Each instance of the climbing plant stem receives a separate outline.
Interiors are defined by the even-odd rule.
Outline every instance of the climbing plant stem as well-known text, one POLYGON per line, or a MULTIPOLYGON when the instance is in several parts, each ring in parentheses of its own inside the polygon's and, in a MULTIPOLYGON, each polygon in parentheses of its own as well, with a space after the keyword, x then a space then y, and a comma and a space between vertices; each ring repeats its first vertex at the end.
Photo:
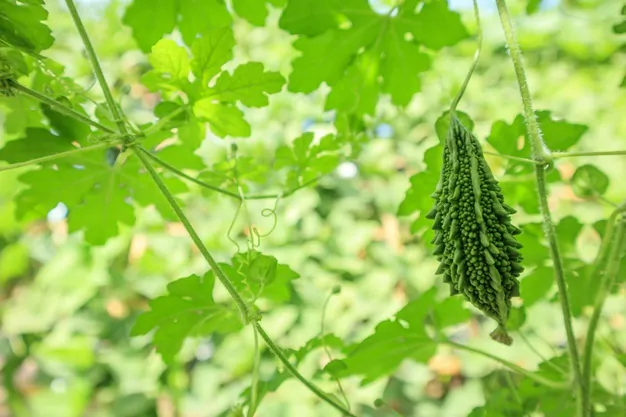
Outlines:
POLYGON ((106 100, 122 134, 126 136, 125 141, 139 159, 185 228, 187 232, 217 277, 227 290, 237 305, 246 323, 252 322, 257 332, 290 373, 320 398, 347 416, 356 417, 311 382, 301 375, 279 348, 267 334, 258 322, 259 316, 252 312, 232 283, 219 266, 207 249, 177 202, 148 159, 148 152, 136 143, 132 143, 136 137, 129 135, 124 122, 124 117, 113 98, 100 66, 97 56, 74 4, 73 0, 66 0, 69 9, 75 24, 79 32, 97 78, 105 95, 106 100))
POLYGON ((355 415, 331 398, 327 393, 323 392, 320 388, 313 384, 298 372, 296 368, 291 364, 289 360, 285 355, 264 330, 259 323, 255 321, 253 324, 261 337, 265 342, 270 350, 276 355, 290 373, 306 386, 321 399, 345 415, 351 417, 356 417, 355 415))
POLYGON ((66 157, 75 155, 81 153, 95 150, 113 146, 123 142, 119 139, 118 141, 108 142, 99 143, 94 145, 88 146, 50 155, 25 161, 4 166, 0 166, 0 171, 6 171, 16 169, 27 166, 39 163, 47 162, 58 159, 66 157))
POLYGON ((593 312, 588 326, 583 355, 583 363, 582 374, 583 380, 587 386, 591 387, 591 368, 593 356, 593 350, 596 331, 604 304, 612 285, 619 270, 620 260, 622 253, 626 226, 623 214, 626 210, 626 201, 617 207, 608 220, 601 246, 593 265, 592 274, 590 278, 598 281, 598 293, 595 300, 593 312), (606 266, 604 273, 601 273, 603 266, 606 266))
POLYGON ((60 113, 62 113, 79 121, 90 125, 104 132, 112 134, 117 134, 116 131, 93 120, 87 116, 80 113, 47 96, 11 80, 11 87, 23 94, 31 97, 49 106, 60 113))
MULTIPOLYGON (((562 262, 556 237, 556 232, 552 220, 547 198, 547 190, 544 167, 536 164, 535 172, 544 229, 547 239, 560 298, 570 360, 573 386, 576 390, 577 416, 582 417, 588 417, 590 412, 588 388, 582 378, 579 353, 573 329, 571 311, 562 262)), ((550 153, 543 142, 540 129, 534 113, 530 91, 528 86, 522 54, 518 44, 505 0, 496 0, 499 16, 509 50, 516 76, 524 110, 526 127, 530 138, 533 159, 543 164, 549 164, 551 160, 550 153)))
POLYGON ((255 326, 252 326, 253 333, 254 339, 254 357, 253 364, 252 377, 250 391, 250 399, 247 414, 248 417, 254 417, 254 415, 258 406, 258 392, 259 374, 259 370, 261 358, 258 336, 258 332, 255 326))
POLYGON ((114 118, 119 129, 120 133, 127 134, 126 126, 124 125, 123 116, 118 106, 113 97, 111 92, 92 44, 77 10, 73 0, 65 0, 68 8, 86 51, 87 55, 104 95, 110 111, 114 118))
POLYGON ((153 167, 145 154, 138 146, 134 146, 133 150, 140 160, 165 198, 176 215, 182 223, 191 238, 217 277, 227 290, 237 305, 246 323, 252 318, 248 307, 243 299, 230 280, 209 252, 199 236, 167 187, 153 167))
POLYGON ((477 47, 473 59, 472 63, 468 72, 465 78, 457 95, 452 102, 450 108, 450 114, 454 115, 456 111, 456 107, 462 98, 472 76, 477 66, 481 52, 482 46, 482 30, 481 26, 479 10, 477 0, 473 0, 473 5, 474 13, 476 21, 477 29, 477 47))
POLYGON ((535 164, 538 164, 538 162, 534 160, 526 158, 513 156, 489 151, 483 151, 483 154, 491 155, 499 157, 506 159, 514 160, 520 162, 537 165, 535 164))
POLYGON ((212 270, 220 281, 225 287, 237 305, 246 323, 252 322, 258 333, 272 351, 295 378, 299 380, 320 398, 342 412, 346 415, 354 417, 351 413, 333 400, 319 388, 301 375, 279 348, 267 334, 257 321, 257 318, 250 309, 232 283, 211 255, 171 193, 151 164, 145 152, 141 151, 137 144, 132 148, 147 170, 155 183, 185 228, 187 232, 200 252, 209 264, 212 270))
POLYGON ((308 186, 315 182, 319 181, 320 177, 315 178, 306 182, 283 193, 279 194, 268 194, 248 195, 240 196, 240 194, 226 190, 222 188, 209 184, 187 174, 161 159, 144 148, 139 149, 151 159, 169 171, 187 180, 195 183, 200 186, 228 196, 240 201, 243 200, 253 200, 270 199, 283 198, 291 195, 297 191, 308 186))
POLYGON ((626 150, 617 150, 613 151, 601 151, 579 152, 553 152, 552 155, 553 159, 557 159, 573 157, 594 156, 613 156, 626 155, 626 150))

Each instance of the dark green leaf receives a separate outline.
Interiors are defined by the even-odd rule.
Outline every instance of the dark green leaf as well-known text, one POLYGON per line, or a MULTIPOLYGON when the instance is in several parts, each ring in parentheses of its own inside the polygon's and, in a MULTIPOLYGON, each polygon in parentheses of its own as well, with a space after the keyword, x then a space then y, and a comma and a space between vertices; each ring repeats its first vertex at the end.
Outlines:
POLYGON ((215 103, 209 98, 198 100, 194 105, 194 112, 197 117, 208 122, 211 130, 217 136, 223 138, 227 136, 238 137, 249 137, 251 133, 250 126, 245 120, 243 116, 243 112, 235 106, 229 106, 219 103, 215 103))
POLYGON ((141 50, 145 52, 149 52, 152 46, 166 34, 171 33, 175 27, 177 15, 177 0, 133 0, 126 10, 122 20, 124 24, 130 26, 133 32, 133 36, 141 50))
POLYGON ((602 195, 607 191, 609 184, 609 178, 599 169, 595 165, 587 164, 577 168, 577 169, 571 179, 572 189, 576 195, 583 198, 587 198, 602 195))
POLYGON ((4 0, 0 2, 0 40, 5 43, 27 51, 37 53, 52 46, 54 39, 51 35, 51 30, 43 23, 48 17, 48 13, 41 2, 34 2, 31 0, 20 0, 13 2, 4 0))
POLYGON ((179 279, 168 284, 168 294, 154 299, 149 302, 150 310, 139 316, 131 331, 131 336, 144 335, 156 328, 153 342, 166 363, 172 363, 187 336, 206 336, 212 333, 227 333, 236 331, 243 327, 238 311, 233 307, 215 303, 212 296, 215 279, 212 271, 201 277, 194 275, 179 279))
POLYGON ((235 70, 232 75, 227 72, 223 72, 217 80, 214 86, 210 88, 205 96, 220 101, 235 102, 239 101, 242 104, 249 107, 261 107, 269 105, 267 94, 276 93, 280 91, 285 81, 283 77, 277 72, 264 71, 263 64, 256 62, 251 62, 238 66, 235 70))
POLYGON ((202 88, 207 87, 212 78, 221 71, 222 66, 227 62, 232 59, 233 54, 232 50, 235 44, 232 29, 226 27, 212 29, 202 34, 202 37, 195 39, 191 47, 193 58, 191 62, 191 68, 194 75, 199 81, 202 88))
POLYGON ((521 297, 524 301, 524 305, 528 307, 546 297, 546 296, 552 287, 554 282, 554 272, 552 268, 543 266, 537 268, 520 280, 520 293, 521 297))

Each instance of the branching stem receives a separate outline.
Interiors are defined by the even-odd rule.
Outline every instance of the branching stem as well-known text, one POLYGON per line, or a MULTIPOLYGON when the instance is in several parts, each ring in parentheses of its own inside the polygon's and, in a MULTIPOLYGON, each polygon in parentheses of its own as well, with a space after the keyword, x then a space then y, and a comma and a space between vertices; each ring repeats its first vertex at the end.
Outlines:
POLYGON ((552 155, 553 159, 559 159, 572 157, 595 156, 613 156, 626 155, 626 150, 617 150, 613 151, 600 151, 578 152, 553 152, 552 155))
POLYGON ((286 369, 320 398, 327 403, 348 417, 357 417, 334 400, 327 394, 318 387, 313 384, 298 372, 296 368, 291 364, 289 360, 264 330, 259 323, 255 321, 253 324, 261 337, 266 343, 271 351, 276 355, 286 368, 286 369))
POLYGON ((0 171, 6 171, 16 169, 35 164, 40 163, 47 162, 58 159, 74 155, 79 153, 91 151, 117 145, 122 143, 121 139, 116 141, 106 142, 100 143, 93 145, 75 149, 38 158, 33 159, 26 161, 12 164, 4 166, 0 166, 0 171))
MULTIPOLYGON (((577 409, 577 416, 582 417, 589 417, 590 409, 589 389, 582 378, 579 353, 573 329, 571 311, 563 267, 555 232, 547 199, 547 190, 544 167, 540 165, 535 165, 535 172, 541 212, 543 217, 543 227, 547 238, 559 293, 566 335, 574 388, 578 391, 576 395, 577 409)), ((518 44, 505 0, 496 0, 499 16, 509 49, 517 80, 523 105, 526 125, 531 141, 531 146, 533 158, 542 165, 551 163, 552 158, 542 139, 540 129, 534 113, 531 96, 527 82, 522 54, 518 44)))
POLYGON ((506 159, 514 160, 520 162, 536 165, 540 163, 536 161, 531 159, 503 154, 502 154, 495 152, 487 151, 483 151, 484 154, 496 156, 506 159))
POLYGON ((103 72, 95 51, 77 10, 73 0, 66 0, 66 3, 75 25, 78 31, 90 62, 105 97, 105 99, 121 133, 128 133, 124 123, 124 119, 118 106, 113 97, 103 72))
POLYGON ((601 246, 594 262, 591 278, 599 280, 599 290, 595 300, 593 312, 588 326, 583 355, 583 367, 582 376, 587 386, 591 387, 591 368, 593 356, 593 351, 595 335, 605 300, 609 294, 610 288, 619 270, 620 260, 622 247, 626 226, 626 220, 622 217, 626 209, 626 200, 612 213, 608 220, 601 246), (606 270, 604 274, 600 274, 602 265, 606 265, 606 270))
POLYGON ((290 373, 320 398, 347 416, 356 417, 319 388, 300 374, 280 349, 267 334, 258 322, 259 317, 253 305, 252 311, 232 283, 209 252, 175 199, 150 162, 147 151, 143 150, 134 140, 135 136, 128 133, 121 111, 114 100, 103 73, 94 49, 74 4, 73 0, 66 0, 67 5, 85 47, 92 66, 103 91, 108 105, 122 134, 125 135, 125 141, 140 160, 159 189, 177 216, 183 224, 187 232, 217 277, 227 290, 237 305, 246 324, 252 322, 255 329, 271 350, 279 359, 290 373))
POLYGON ((258 317, 251 312, 249 308, 239 293, 209 252, 173 196, 152 166, 145 152, 143 152, 135 145, 133 149, 168 202, 169 204, 183 224, 189 235, 219 280, 224 285, 231 296, 235 301, 246 323, 252 322, 258 333, 268 346, 268 347, 279 359, 295 378, 299 380, 320 398, 348 416, 355 417, 341 405, 337 403, 315 385, 302 376, 283 353, 280 349, 267 334, 258 322, 258 317))
POLYGON ((11 80, 11 87, 23 94, 31 97, 49 106, 57 111, 75 119, 81 122, 92 126, 104 132, 112 134, 116 134, 119 133, 110 128, 101 124, 82 114, 74 110, 47 96, 11 80))
POLYGON ((252 315, 249 308, 230 280, 209 252, 199 236, 167 187, 153 167, 146 156, 146 152, 142 152, 140 147, 134 146, 133 148, 134 152, 139 158, 157 186, 177 216, 180 220, 191 238, 203 256, 207 261, 217 277, 227 290, 237 305, 244 321, 246 323, 253 319, 252 315))
POLYGON ((203 187, 228 196, 239 201, 246 200, 257 200, 283 198, 292 195, 297 191, 308 186, 318 181, 322 177, 318 177, 308 181, 299 186, 289 190, 281 194, 269 194, 245 195, 242 197, 237 193, 220 188, 197 179, 187 174, 161 159, 144 148, 140 148, 140 150, 153 160, 164 168, 186 180, 193 182, 203 187))

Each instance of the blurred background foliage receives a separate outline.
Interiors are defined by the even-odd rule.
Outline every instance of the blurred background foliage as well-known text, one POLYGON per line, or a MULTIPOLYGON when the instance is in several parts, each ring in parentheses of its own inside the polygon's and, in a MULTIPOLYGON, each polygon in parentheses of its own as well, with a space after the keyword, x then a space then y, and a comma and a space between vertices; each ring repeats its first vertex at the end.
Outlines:
MULTIPOLYGON (((44 216, 16 217, 17 194, 25 187, 17 179, 28 169, 2 172, 0 183, 0 416, 75 417, 210 417, 226 414, 250 383, 254 347, 252 330, 187 340, 175 363, 167 367, 152 347, 150 336, 129 338, 130 329, 151 298, 164 294, 169 281, 207 271, 207 266, 178 222, 163 219, 153 207, 137 209, 134 226, 120 226, 118 235, 101 246, 88 245, 80 233, 69 233, 62 204, 44 216)), ((327 302, 324 328, 349 346, 371 335, 375 326, 433 287, 442 301, 448 292, 434 275, 437 260, 430 254, 429 235, 416 212, 430 201, 428 181, 439 174, 425 159, 426 151, 438 144, 435 126, 461 84, 476 48, 475 39, 471 38, 433 54, 432 67, 422 75, 421 90, 406 108, 397 108, 383 95, 374 116, 365 116, 361 152, 346 156, 329 175, 277 203, 277 227, 261 241, 261 250, 297 272, 290 301, 264 305, 263 323, 283 348, 298 349, 320 334, 324 304, 336 285, 342 289, 327 302)), ((557 125, 554 141, 570 151, 626 149, 626 90, 620 87, 626 70, 625 37, 612 28, 623 20, 619 1, 582 0, 554 1, 510 1, 537 110, 552 112, 545 120, 557 125), (561 119, 567 120, 571 143, 562 143, 561 119)), ((399 360, 362 385, 364 371, 342 379, 346 395, 361 416, 394 416, 392 408, 407 416, 462 417, 483 404, 514 403, 519 387, 502 391, 512 383, 490 359, 442 346, 428 360, 399 360), (374 399, 383 397, 388 405, 375 409, 374 399)), ((533 370, 542 359, 563 355, 565 338, 531 177, 495 155, 487 157, 511 204, 522 208, 514 221, 522 226, 526 272, 521 282, 525 316, 521 324, 512 347, 498 346, 486 336, 493 326, 476 314, 453 328, 453 337, 533 370)), ((581 335, 589 316, 583 287, 577 285, 577 271, 593 260, 610 207, 626 198, 624 156, 559 159, 549 199, 566 259, 576 317, 575 328, 581 335), (578 167, 591 163, 604 173, 599 192, 577 192, 571 180, 578 167)), ((486 150, 499 151, 515 140, 510 153, 527 151, 514 126, 522 105, 493 1, 481 0, 484 40, 483 55, 459 109, 474 119, 474 130, 486 150)), ((227 161, 231 143, 237 142, 239 158, 252 157, 251 169, 271 169, 276 149, 308 131, 319 137, 334 131, 334 113, 323 111, 326 87, 307 95, 284 91, 271 96, 269 107, 245 109, 253 133, 250 138, 233 141, 209 135, 197 152, 207 166, 227 161)), ((159 97, 139 82, 149 63, 121 18, 128 2, 95 0, 77 2, 111 85, 130 118, 137 123, 152 122, 159 97)), ((278 28, 281 9, 270 2, 266 25, 256 26, 240 16, 234 15, 235 59, 226 66, 255 60, 287 77, 297 52, 291 44, 295 37, 278 28)), ((239 249, 227 237, 236 206, 230 198, 192 186, 181 196, 190 219, 218 261, 228 261, 239 249)), ((598 378, 604 390, 621 397, 624 393, 626 338, 625 293, 621 279, 606 305, 600 329, 598 378)), ((65 65, 62 81, 90 89, 94 84, 91 68, 63 2, 47 1, 48 23, 57 42, 44 54, 65 65)), ((263 398, 257 416, 327 416, 336 413, 293 379, 263 398)), ((19 137, 34 122, 28 118, 30 110, 14 112, 6 99, 1 99, 3 129, 0 145, 19 137)), ((304 358, 298 368, 331 392, 337 391, 332 378, 319 372, 330 360, 319 346, 304 358)), ((272 229, 272 219, 260 214, 275 201, 249 201, 251 221, 262 233, 272 229)), ((449 6, 460 13, 468 33, 476 33, 470 2, 454 0, 449 6)), ((268 379, 280 364, 264 350, 260 377, 268 379)), ((241 216, 230 234, 245 248, 246 220, 241 216)), ((514 411, 474 411, 475 416, 524 415, 514 411)), ((228 294, 218 285, 215 298, 225 300, 228 294)), ((338 359, 345 352, 340 344, 331 350, 338 359)), ((391 2, 381 1, 374 5, 388 11, 391 2)), ((97 86, 88 95, 102 101, 97 86)), ((41 73, 42 84, 54 82, 41 73)))

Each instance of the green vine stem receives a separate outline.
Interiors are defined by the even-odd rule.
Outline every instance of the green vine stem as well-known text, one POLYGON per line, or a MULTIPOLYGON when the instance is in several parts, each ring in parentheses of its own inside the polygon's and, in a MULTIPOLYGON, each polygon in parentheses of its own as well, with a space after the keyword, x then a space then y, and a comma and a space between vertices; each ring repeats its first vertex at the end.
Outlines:
POLYGON ((259 344, 258 339, 258 332, 255 326, 252 326, 253 333, 254 337, 254 350, 253 371, 251 384, 250 391, 250 401, 247 414, 247 417, 253 417, 256 410, 258 406, 258 393, 259 371, 261 356, 259 344))
POLYGON ((438 340, 438 343, 448 345, 457 349, 467 351, 489 358, 499 363, 515 372, 535 381, 536 382, 548 387, 561 390, 567 390, 571 385, 567 382, 561 382, 548 379, 527 370, 513 363, 484 351, 479 349, 457 343, 446 339, 438 340))
POLYGON ((33 98, 49 106, 57 111, 84 123, 88 124, 102 131, 112 134, 117 134, 117 132, 66 106, 55 100, 20 84, 14 81, 10 81, 11 87, 25 95, 33 98))
POLYGON ((299 380, 320 398, 334 407, 346 415, 354 417, 351 413, 342 406, 334 401, 324 392, 301 375, 279 348, 267 334, 258 322, 258 317, 252 313, 246 303, 225 274, 208 251, 204 244, 169 190, 150 163, 146 154, 135 145, 132 148, 141 161, 177 216, 181 221, 193 241, 203 256, 207 261, 217 277, 231 295, 241 312, 246 323, 252 322, 258 333, 268 346, 295 378, 299 380))
POLYGON ((285 355, 264 330, 259 323, 255 321, 253 323, 262 339, 265 341, 270 351, 278 357, 288 371, 302 383, 324 401, 348 417, 357 417, 335 401, 327 394, 300 374, 285 355))
POLYGON ((281 194, 270 194, 248 195, 243 196, 243 198, 237 193, 226 190, 212 185, 197 179, 187 174, 161 159, 144 148, 139 149, 151 159, 169 171, 187 180, 195 183, 203 187, 228 196, 233 198, 239 201, 244 200, 251 200, 274 199, 287 197, 304 188, 318 181, 322 177, 318 177, 308 181, 281 194))
POLYGON ((553 159, 559 159, 572 157, 595 156, 613 156, 626 155, 626 150, 618 150, 614 151, 601 151, 579 152, 553 152, 552 155, 553 159))
MULTIPOLYGON (((332 362, 334 359, 326 342, 325 337, 325 322, 328 306, 331 300, 334 295, 339 294, 340 290, 340 286, 336 286, 327 297, 325 301, 323 306, 322 311, 320 322, 320 336, 322 339, 322 346, 325 353, 329 362, 332 362)), ((332 378, 336 383, 340 393, 348 409, 351 410, 350 402, 341 383, 340 379, 333 375, 332 378)))
POLYGON ((476 0, 473 0, 473 5, 474 11, 477 27, 477 47, 473 59, 472 63, 468 72, 465 78, 457 95, 452 102, 449 111, 452 116, 454 116, 456 111, 456 107, 462 98, 472 76, 477 66, 479 58, 481 53, 482 47, 482 30, 481 26, 479 10, 478 5, 476 0))
POLYGON ((483 151, 484 154, 500 157, 506 159, 514 160, 520 162, 537 165, 538 164, 540 164, 536 161, 531 159, 503 154, 502 154, 495 152, 487 151, 483 151))
POLYGON ((126 126, 124 123, 124 119, 118 106, 113 97, 99 62, 93 46, 91 42, 77 10, 73 0, 66 0, 67 6, 84 45, 87 55, 99 84, 104 94, 107 103, 121 133, 127 134, 126 126))
POLYGON ((132 150, 137 155, 159 189, 166 199, 173 210, 184 226, 193 241, 203 256, 207 261, 217 277, 227 290, 237 305, 243 317, 244 322, 247 323, 254 318, 250 311, 250 309, 232 283, 209 252, 184 213, 169 190, 147 158, 145 152, 143 152, 135 145, 132 150))
POLYGON ((81 153, 109 147, 120 144, 122 143, 121 139, 116 141, 104 142, 89 146, 74 149, 59 153, 49 155, 42 157, 29 160, 4 166, 0 166, 0 171, 6 171, 16 169, 35 164, 40 163, 47 162, 81 153))
POLYGON ((593 312, 588 326, 583 355, 583 369, 582 373, 583 379, 588 387, 592 386, 591 364, 592 364, 595 335, 604 304, 612 285, 619 270, 620 260, 622 253, 624 241, 626 225, 626 218, 623 217, 623 213, 626 212, 626 200, 612 213, 607 223, 605 231, 605 235, 598 253, 594 262, 591 279, 599 275, 596 279, 599 281, 599 290, 595 300, 593 312), (605 274, 599 274, 601 268, 608 254, 605 274))
MULTIPOLYGON (((197 247, 220 281, 231 295, 241 312, 246 323, 253 321, 255 327, 270 349, 281 361, 292 374, 320 398, 347 416, 356 417, 347 410, 333 400, 319 388, 302 376, 263 329, 257 321, 259 317, 251 315, 248 307, 233 285, 210 254, 169 190, 150 163, 147 156, 148 152, 144 150, 135 143, 129 144, 142 163, 184 226, 197 247)), ((92 46, 83 24, 72 0, 66 0, 75 24, 88 51, 88 56, 105 96, 107 103, 114 115, 121 133, 128 135, 123 119, 111 94, 99 64, 98 59, 92 46)), ((125 138, 130 142, 133 138, 125 138)))
MULTIPOLYGON (((562 262, 556 237, 556 232, 552 220, 547 198, 547 190, 544 167, 536 164, 535 169, 537 186, 544 230, 547 238, 560 298, 571 366, 573 385, 578 392, 575 396, 577 404, 577 416, 582 417, 587 417, 590 411, 588 387, 582 379, 579 352, 573 329, 571 311, 562 262)), ((537 162, 547 165, 552 162, 552 158, 542 139, 540 129, 534 113, 531 97, 527 82, 522 54, 518 44, 505 0, 496 0, 498 10, 501 23, 509 49, 517 80, 523 105, 526 125, 531 141, 531 146, 533 157, 537 162)))

